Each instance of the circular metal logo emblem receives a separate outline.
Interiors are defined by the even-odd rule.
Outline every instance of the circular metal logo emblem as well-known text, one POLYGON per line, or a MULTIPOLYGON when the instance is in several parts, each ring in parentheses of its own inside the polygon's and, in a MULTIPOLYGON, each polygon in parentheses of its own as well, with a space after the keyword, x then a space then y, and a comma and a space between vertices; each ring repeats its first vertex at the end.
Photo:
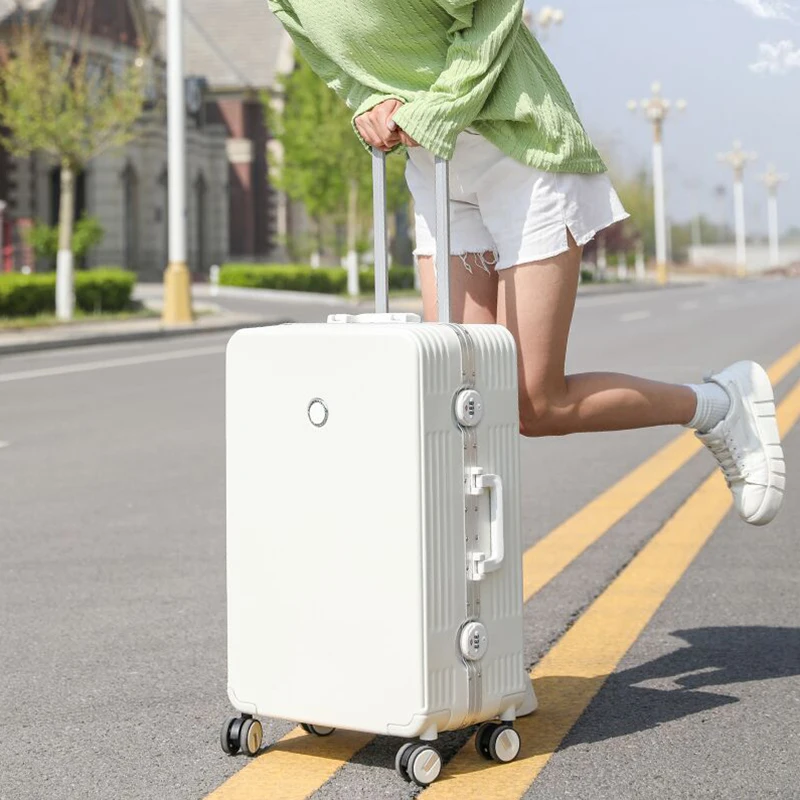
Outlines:
POLYGON ((327 423, 329 416, 328 408, 323 400, 319 398, 314 398, 309 404, 307 412, 310 422, 316 427, 321 428, 327 423))

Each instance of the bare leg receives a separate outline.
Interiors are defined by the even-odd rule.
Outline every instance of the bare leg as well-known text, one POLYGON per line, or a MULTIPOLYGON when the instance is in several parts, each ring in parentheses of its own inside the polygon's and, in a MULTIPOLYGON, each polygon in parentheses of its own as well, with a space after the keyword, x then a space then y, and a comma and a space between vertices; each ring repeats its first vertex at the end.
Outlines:
POLYGON ((581 250, 572 240, 570 251, 547 261, 516 266, 499 272, 498 321, 512 332, 518 344, 520 395, 520 427, 524 436, 566 435, 571 433, 630 429, 690 422, 696 409, 696 396, 688 387, 662 383, 625 375, 608 373, 593 373, 565 376, 566 350, 577 290, 581 250))
MULTIPOLYGON (((451 275, 450 279, 453 322, 468 324, 495 324, 497 320, 497 302, 498 282, 497 273, 493 270, 487 272, 481 264, 493 258, 492 253, 485 253, 482 258, 479 254, 470 254, 465 257, 455 256, 451 258, 451 275)), ((424 256, 419 258, 419 265, 423 299, 424 317, 425 321, 432 322, 437 320, 437 292, 435 272, 432 257, 424 256)))

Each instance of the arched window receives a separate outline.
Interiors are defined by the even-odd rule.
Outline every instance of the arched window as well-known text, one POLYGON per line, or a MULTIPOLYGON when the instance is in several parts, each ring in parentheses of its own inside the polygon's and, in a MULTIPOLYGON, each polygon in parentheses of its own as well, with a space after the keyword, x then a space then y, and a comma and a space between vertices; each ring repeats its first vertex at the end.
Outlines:
POLYGON ((161 188, 163 207, 161 219, 163 230, 163 252, 162 265, 165 266, 169 263, 169 190, 168 167, 164 166, 158 179, 158 183, 161 188))
POLYGON ((195 272, 202 274, 207 272, 210 266, 207 262, 207 220, 206 216, 207 210, 207 183, 202 172, 198 175, 195 185, 196 229, 196 259, 195 272))
POLYGON ((124 217, 123 221, 124 239, 124 266, 128 269, 137 271, 140 267, 139 261, 140 253, 139 243, 140 229, 140 212, 139 179, 136 171, 132 164, 128 161, 122 175, 124 202, 124 217))

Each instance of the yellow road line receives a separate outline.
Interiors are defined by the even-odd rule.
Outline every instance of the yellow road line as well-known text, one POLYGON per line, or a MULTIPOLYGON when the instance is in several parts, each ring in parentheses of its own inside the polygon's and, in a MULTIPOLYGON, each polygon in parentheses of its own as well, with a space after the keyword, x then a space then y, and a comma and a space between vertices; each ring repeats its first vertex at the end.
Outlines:
POLYGON ((579 511, 526 551, 523 557, 524 582, 523 587, 525 602, 529 600, 616 524, 688 462, 701 446, 695 436, 688 432, 679 436, 579 511))
POLYGON ((333 776, 338 769, 349 760, 372 739, 372 735, 341 731, 327 737, 318 737, 306 734, 297 728, 271 747, 267 753, 251 762, 219 788, 208 796, 206 800, 303 800, 316 791, 333 776))
MULTIPOLYGON (((585 550, 686 463, 700 446, 694 436, 688 432, 681 435, 537 543, 524 554, 524 593, 526 601, 553 579, 585 550)), ((329 738, 307 737, 296 728, 263 755, 251 762, 209 796, 205 800, 249 800, 263 797, 264 786, 270 786, 270 800, 303 800, 318 789, 371 740, 370 736, 338 732, 329 738), (298 742, 306 740, 307 750, 322 759, 316 772, 297 760, 298 742), (308 776, 308 780, 295 780, 294 773, 301 770, 308 776)), ((771 380, 776 385, 800 363, 800 343, 772 365, 769 370, 771 380)))
MULTIPOLYGON (((640 503, 687 463, 702 446, 693 434, 686 431, 583 508, 526 551, 523 557, 524 573, 524 596, 526 601, 531 598, 640 503)), ((768 371, 772 384, 777 385, 800 363, 800 343, 774 363, 768 371)))
MULTIPOLYGON (((603 685, 714 532, 732 505, 731 494, 718 473, 707 479, 547 654, 531 673, 540 702, 540 709, 533 715, 518 721, 517 725, 523 744, 519 759, 508 765, 491 765, 476 753, 473 737, 447 766, 438 782, 420 795, 427 800, 480 800, 497 795, 501 787, 503 799, 520 798, 524 795, 603 685)), ((779 425, 784 436, 800 419, 800 385, 799 381, 780 406, 778 413, 779 425)))

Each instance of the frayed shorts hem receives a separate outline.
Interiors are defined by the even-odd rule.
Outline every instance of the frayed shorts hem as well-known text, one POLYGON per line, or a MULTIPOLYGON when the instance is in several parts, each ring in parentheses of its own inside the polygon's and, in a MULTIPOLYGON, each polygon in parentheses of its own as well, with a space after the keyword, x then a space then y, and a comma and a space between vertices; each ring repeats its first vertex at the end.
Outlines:
MULTIPOLYGON (((501 261, 496 248, 482 246, 474 247, 461 247, 456 250, 451 250, 451 257, 460 257, 464 262, 464 266, 471 271, 465 260, 468 255, 477 255, 480 259, 480 264, 486 272, 490 271, 485 262, 484 257, 485 253, 491 253, 495 262, 489 265, 491 269, 498 272, 520 266, 546 261, 567 253, 570 249, 567 235, 563 244, 554 249, 543 252, 533 249, 519 251, 515 258, 509 261, 501 261)), ((627 212, 623 212, 614 216, 606 222, 589 231, 577 236, 573 232, 570 225, 565 224, 565 234, 568 230, 578 246, 584 247, 603 231, 622 221, 631 218, 627 212)), ((413 253, 415 258, 426 257, 435 258, 435 249, 427 246, 415 249, 413 253)))

